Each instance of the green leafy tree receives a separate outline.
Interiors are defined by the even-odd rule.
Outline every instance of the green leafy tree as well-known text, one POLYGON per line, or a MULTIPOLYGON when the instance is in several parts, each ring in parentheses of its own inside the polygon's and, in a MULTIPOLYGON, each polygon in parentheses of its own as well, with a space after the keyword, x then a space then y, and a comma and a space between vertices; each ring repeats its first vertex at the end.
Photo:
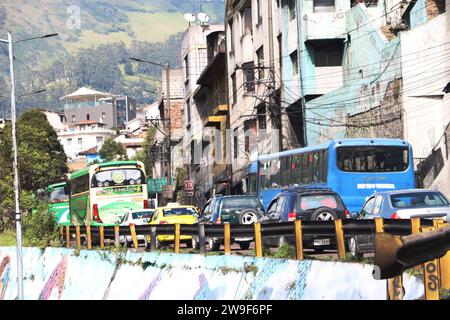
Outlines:
POLYGON ((121 160, 128 160, 127 154, 126 153, 121 144, 117 142, 112 137, 106 139, 102 147, 99 152, 99 154, 102 160, 108 162, 108 161, 121 160))
MULTIPOLYGON (((67 159, 62 146, 59 142, 55 131, 49 124, 45 115, 38 110, 30 110, 23 113, 18 120, 17 125, 18 157, 20 201, 20 206, 22 211, 28 211, 35 207, 37 203, 35 195, 38 189, 45 188, 50 184, 62 179, 68 171, 66 163, 67 159)), ((13 164, 13 158, 11 126, 9 123, 3 130, 0 130, 0 216, 1 214, 0 231, 11 224, 11 214, 15 209, 13 182, 14 182, 13 164)))

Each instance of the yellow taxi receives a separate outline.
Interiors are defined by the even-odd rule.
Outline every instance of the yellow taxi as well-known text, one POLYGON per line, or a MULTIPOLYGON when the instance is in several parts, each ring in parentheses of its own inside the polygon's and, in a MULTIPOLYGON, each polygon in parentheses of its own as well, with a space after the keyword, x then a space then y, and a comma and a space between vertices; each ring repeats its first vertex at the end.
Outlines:
MULTIPOLYGON (((196 207, 188 205, 182 205, 170 203, 166 206, 156 208, 154 213, 149 223, 149 224, 153 225, 164 224, 194 224, 198 217, 198 212, 196 207)), ((162 243, 163 244, 167 244, 174 241, 174 235, 161 235, 157 237, 157 242, 156 247, 160 247, 162 243)), ((180 241, 187 244, 188 248, 192 248, 192 236, 180 235, 180 241)))

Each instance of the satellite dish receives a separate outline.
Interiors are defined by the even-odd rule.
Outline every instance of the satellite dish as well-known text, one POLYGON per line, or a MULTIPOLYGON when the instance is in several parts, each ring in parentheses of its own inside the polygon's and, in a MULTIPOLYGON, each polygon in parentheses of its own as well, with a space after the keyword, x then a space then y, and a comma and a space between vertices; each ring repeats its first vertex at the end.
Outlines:
POLYGON ((197 16, 200 22, 205 23, 207 23, 210 19, 209 15, 205 14, 207 13, 200 12, 197 16))
POLYGON ((196 19, 195 15, 194 15, 190 13, 186 13, 184 16, 185 20, 186 20, 191 23, 192 21, 193 23, 196 19))

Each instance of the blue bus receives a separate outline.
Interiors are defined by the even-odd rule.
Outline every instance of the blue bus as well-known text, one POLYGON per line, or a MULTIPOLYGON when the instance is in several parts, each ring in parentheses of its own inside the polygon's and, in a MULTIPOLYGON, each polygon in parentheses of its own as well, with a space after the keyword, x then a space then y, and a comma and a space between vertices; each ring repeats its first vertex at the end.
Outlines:
POLYGON ((415 188, 413 157, 411 145, 405 141, 397 139, 365 139, 349 139, 333 140, 320 145, 259 156, 255 163, 250 164, 248 177, 249 191, 256 190, 266 210, 274 196, 282 190, 289 187, 306 185, 330 188, 339 194, 350 212, 359 212, 367 197, 376 191, 415 188))

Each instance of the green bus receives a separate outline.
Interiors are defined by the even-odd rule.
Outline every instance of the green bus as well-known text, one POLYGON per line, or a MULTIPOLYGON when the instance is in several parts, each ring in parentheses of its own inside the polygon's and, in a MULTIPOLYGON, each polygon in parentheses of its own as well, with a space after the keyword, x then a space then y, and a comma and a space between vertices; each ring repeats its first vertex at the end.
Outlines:
POLYGON ((48 186, 47 191, 49 199, 49 203, 48 210, 49 213, 57 224, 65 226, 70 225, 71 221, 69 213, 69 195, 67 192, 67 185, 66 181, 61 183, 53 184, 48 186))
POLYGON ((98 164, 95 164, 85 169, 73 173, 70 177, 70 213, 72 225, 112 226, 120 223, 125 213, 129 210, 148 209, 148 196, 144 163, 137 161, 117 161, 98 164))

